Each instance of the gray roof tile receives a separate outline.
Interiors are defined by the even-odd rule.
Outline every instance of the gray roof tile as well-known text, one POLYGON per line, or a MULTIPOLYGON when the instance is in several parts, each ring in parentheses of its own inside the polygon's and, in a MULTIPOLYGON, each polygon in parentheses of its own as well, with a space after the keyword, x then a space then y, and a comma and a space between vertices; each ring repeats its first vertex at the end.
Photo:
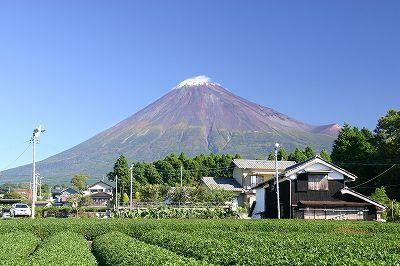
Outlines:
MULTIPOLYGON (((238 159, 234 159, 233 162, 238 168, 245 169, 267 169, 274 170, 275 168, 275 161, 271 160, 256 160, 238 159)), ((295 164, 297 162, 293 161, 277 161, 278 169, 282 170, 287 168, 295 164)))
POLYGON ((225 190, 241 192, 243 189, 242 187, 235 179, 231 178, 208 177, 202 177, 202 180, 206 186, 210 189, 221 189, 225 190))

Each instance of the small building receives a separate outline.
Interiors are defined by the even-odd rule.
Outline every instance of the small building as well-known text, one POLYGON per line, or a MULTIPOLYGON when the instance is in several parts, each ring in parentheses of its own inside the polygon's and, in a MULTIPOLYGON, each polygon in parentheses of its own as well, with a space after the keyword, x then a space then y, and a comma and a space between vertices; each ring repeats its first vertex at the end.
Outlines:
MULTIPOLYGON (((357 176, 331 163, 326 161, 318 155, 308 160, 288 167, 279 174, 280 212, 282 218, 317 219, 346 220, 380 220, 382 212, 386 210, 386 206, 378 202, 347 187, 347 184, 356 180, 357 176)), ((277 202, 276 183, 275 178, 271 178, 255 186, 256 192, 256 203, 252 214, 252 218, 278 218, 277 202)))
POLYGON ((92 200, 94 205, 97 206, 110 206, 113 198, 114 192, 114 187, 111 185, 103 181, 99 181, 91 185, 83 192, 85 196, 89 196, 92 200))
POLYGON ((66 188, 62 190, 61 191, 59 197, 59 202, 67 202, 67 200, 71 195, 80 194, 81 194, 80 192, 74 189, 69 187, 70 188, 66 188))
POLYGON ((32 200, 32 190, 30 189, 14 189, 13 191, 18 194, 22 196, 24 199, 28 200, 32 200))
POLYGON ((90 195, 101 192, 107 193, 111 195, 113 195, 113 193, 114 187, 111 185, 103 181, 99 181, 87 187, 86 191, 83 192, 85 196, 86 195, 90 195))
POLYGON ((80 192, 72 188, 68 187, 69 188, 64 188, 57 186, 58 187, 54 187, 51 191, 52 199, 55 204, 55 205, 60 206, 67 204, 67 201, 70 196, 76 194, 81 194, 80 192))

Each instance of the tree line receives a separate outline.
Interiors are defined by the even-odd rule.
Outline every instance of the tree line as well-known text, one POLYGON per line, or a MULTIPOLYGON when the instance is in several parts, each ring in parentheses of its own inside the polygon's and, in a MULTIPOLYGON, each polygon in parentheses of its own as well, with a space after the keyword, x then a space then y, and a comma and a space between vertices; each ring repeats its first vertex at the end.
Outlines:
POLYGON ((357 181, 348 185, 360 192, 369 195, 374 192, 376 188, 384 187, 389 197, 399 200, 400 194, 400 111, 393 110, 389 110, 386 115, 380 118, 377 123, 376 128, 372 131, 366 128, 353 127, 347 124, 344 125, 333 145, 331 157, 334 163, 357 175, 358 177, 357 181))

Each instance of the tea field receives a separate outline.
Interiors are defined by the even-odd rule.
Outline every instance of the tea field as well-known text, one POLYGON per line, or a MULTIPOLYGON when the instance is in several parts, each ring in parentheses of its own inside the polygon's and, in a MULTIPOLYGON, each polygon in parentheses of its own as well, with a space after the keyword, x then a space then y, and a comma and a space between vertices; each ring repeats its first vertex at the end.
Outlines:
POLYGON ((19 220, 0 220, 0 265, 118 265, 400 265, 400 224, 390 223, 335 221, 271 220, 248 221, 244 220, 169 220, 111 219, 106 220, 90 219, 40 219, 34 220, 23 219, 19 220))

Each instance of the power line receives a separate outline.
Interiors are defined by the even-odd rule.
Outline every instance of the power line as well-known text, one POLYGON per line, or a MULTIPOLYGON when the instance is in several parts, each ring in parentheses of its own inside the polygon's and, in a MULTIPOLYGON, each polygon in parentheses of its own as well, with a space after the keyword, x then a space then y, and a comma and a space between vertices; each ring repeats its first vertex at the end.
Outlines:
POLYGON ((356 188, 372 181, 381 176, 390 170, 398 164, 393 164, 393 165, 378 175, 360 184, 353 187, 351 188, 356 188))
POLYGON ((5 170, 7 169, 17 161, 29 148, 31 144, 30 142, 27 147, 25 149, 17 158, 7 165, 4 169, 5 170))

